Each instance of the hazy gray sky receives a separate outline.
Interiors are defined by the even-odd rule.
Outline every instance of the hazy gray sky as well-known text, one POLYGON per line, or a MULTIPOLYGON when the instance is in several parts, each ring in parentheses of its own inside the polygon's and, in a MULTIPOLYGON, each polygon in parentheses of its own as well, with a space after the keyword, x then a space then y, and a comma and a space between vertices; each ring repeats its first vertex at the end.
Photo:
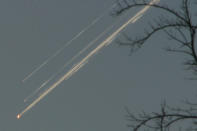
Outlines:
MULTIPOLYGON (((184 57, 178 54, 170 54, 163 50, 167 41, 166 37, 161 33, 148 41, 142 49, 130 56, 129 55, 129 48, 125 47, 119 47, 114 43, 105 48, 90 60, 88 64, 72 77, 68 80, 64 82, 19 120, 16 119, 16 115, 24 109, 31 101, 27 103, 23 103, 24 98, 36 89, 45 80, 59 69, 72 56, 112 23, 117 20, 122 19, 119 25, 135 14, 136 10, 132 10, 123 16, 117 17, 112 17, 106 14, 103 19, 87 32, 73 43, 73 45, 66 49, 52 61, 24 84, 21 81, 24 77, 61 47, 84 27, 113 4, 114 0, 84 0, 82 1, 76 0, 0 0, 0 14, 1 18, 0 25, 0 32, 1 36, 0 43, 0 58, 1 62, 0 75, 0 130, 5 131, 63 131, 67 130, 72 131, 127 131, 130 129, 126 127, 127 122, 125 117, 126 113, 123 107, 128 106, 133 113, 141 110, 156 111, 159 107, 161 100, 165 99, 172 105, 178 105, 182 99, 187 98, 191 99, 195 98, 196 92, 195 86, 197 81, 190 81, 183 79, 192 75, 188 72, 183 70, 185 68, 182 64, 184 57)), ((129 26, 125 32, 129 32, 132 36, 143 31, 143 25, 156 14, 154 10, 149 10, 146 15, 135 24, 129 26)), ((161 2, 168 2, 173 7, 177 1, 165 0, 161 2)))

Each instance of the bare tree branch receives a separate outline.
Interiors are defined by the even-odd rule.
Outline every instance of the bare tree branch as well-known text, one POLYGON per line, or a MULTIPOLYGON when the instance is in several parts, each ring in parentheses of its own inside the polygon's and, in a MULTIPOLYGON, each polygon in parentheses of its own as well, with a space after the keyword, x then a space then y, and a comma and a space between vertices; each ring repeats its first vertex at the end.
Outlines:
MULTIPOLYGON (((177 11, 163 4, 155 4, 149 5, 147 0, 138 1, 140 0, 122 0, 124 3, 124 9, 120 1, 118 5, 119 5, 120 9, 116 11, 115 15, 120 15, 125 11, 131 8, 147 6, 148 5, 158 10, 163 12, 160 13, 166 13, 154 20, 154 24, 152 23, 148 23, 150 28, 149 30, 144 29, 144 35, 133 38, 129 37, 128 34, 123 34, 126 41, 117 40, 120 45, 124 45, 131 46, 131 48, 140 48, 148 39, 152 37, 159 32, 162 31, 172 40, 179 45, 178 50, 176 46, 176 48, 170 48, 166 49, 169 51, 183 53, 189 56, 190 59, 185 62, 185 65, 188 65, 188 69, 192 70, 197 76, 197 52, 195 48, 197 33, 196 34, 197 29, 197 25, 193 20, 192 22, 192 17, 197 17, 192 15, 192 11, 190 7, 192 0, 183 0, 181 4, 180 11, 177 11), (174 20, 169 20, 169 16, 173 16, 174 20)), ((164 103, 161 106, 161 111, 159 112, 148 113, 142 112, 140 114, 136 115, 130 112, 128 108, 126 108, 127 114, 127 118, 130 123, 128 126, 134 131, 138 131, 141 129, 150 129, 156 131, 169 131, 177 122, 189 120, 192 121, 193 127, 187 130, 197 130, 197 104, 189 102, 190 101, 185 101, 185 105, 189 106, 189 108, 182 108, 178 107, 174 108, 169 106, 164 103)), ((192 1, 195 2, 197 3, 196 1, 192 1)))
MULTIPOLYGON (((197 120, 197 115, 193 114, 189 114, 193 111, 190 110, 188 115, 188 110, 183 110, 179 108, 169 108, 165 105, 162 105, 161 108, 161 112, 159 113, 155 113, 155 112, 151 114, 145 113, 143 112, 137 116, 134 116, 132 113, 131 114, 127 108, 127 112, 129 119, 130 122, 131 120, 131 124, 129 125, 128 126, 132 128, 133 131, 137 131, 144 127, 146 127, 150 129, 158 130, 162 131, 166 130, 170 130, 170 128, 171 126, 179 121, 188 120, 197 120), (172 113, 167 113, 170 112, 172 113)), ((193 124, 195 124, 194 122, 193 124)))
MULTIPOLYGON (((123 0, 125 6, 116 12, 116 15, 119 15, 125 11, 131 8, 138 7, 146 6, 148 5, 162 11, 162 10, 166 11, 165 16, 159 17, 158 20, 154 20, 157 26, 154 24, 149 23, 149 27, 151 27, 151 31, 145 29, 144 32, 144 36, 136 36, 136 39, 127 37, 129 36, 124 35, 126 39, 126 43, 120 40, 117 42, 121 45, 124 45, 132 47, 131 51, 135 51, 138 48, 142 47, 143 44, 150 38, 155 34, 156 34, 160 31, 164 31, 170 39, 174 40, 176 42, 174 43, 179 43, 181 48, 186 47, 188 48, 186 49, 181 50, 177 49, 168 49, 168 51, 170 51, 184 53, 190 56, 193 59, 189 61, 191 62, 186 62, 186 65, 192 66, 191 67, 187 69, 192 69, 196 74, 197 72, 197 53, 195 49, 195 43, 197 43, 196 40, 197 34, 196 36, 197 25, 194 25, 191 18, 192 18, 192 14, 190 10, 190 5, 192 0, 182 0, 181 11, 183 12, 180 12, 170 8, 166 5, 153 4, 149 5, 148 1, 146 0, 140 1, 134 0, 130 0, 128 3, 128 0, 123 0), (177 19, 173 20, 169 20, 167 16, 169 15, 172 15, 177 19), (189 33, 186 38, 186 35, 185 30, 189 33), (179 35, 176 34, 176 32, 179 32, 179 35)), ((122 7, 120 3, 119 1, 120 8, 121 7, 122 7)))

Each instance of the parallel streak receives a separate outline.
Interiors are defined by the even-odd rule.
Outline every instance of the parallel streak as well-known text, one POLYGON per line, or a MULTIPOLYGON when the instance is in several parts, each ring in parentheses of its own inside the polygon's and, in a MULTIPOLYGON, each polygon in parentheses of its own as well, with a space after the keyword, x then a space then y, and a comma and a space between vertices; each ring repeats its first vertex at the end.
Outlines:
POLYGON ((17 116, 18 119, 26 112, 32 108, 34 106, 48 94, 60 84, 65 80, 66 80, 70 77, 86 64, 91 57, 108 44, 124 29, 131 23, 138 21, 136 20, 140 18, 139 16, 144 14, 150 7, 149 5, 150 5, 160 1, 161 0, 154 0, 152 1, 140 11, 133 17, 131 18, 107 38, 102 42, 94 49, 85 57, 76 65, 71 69, 56 82, 53 84, 35 100, 28 106, 19 114, 17 116))
POLYGON ((75 55, 67 62, 59 69, 57 73, 53 74, 51 77, 41 84, 41 86, 28 96, 24 99, 24 103, 25 102, 29 101, 27 100, 33 97, 36 93, 46 85, 53 79, 61 72, 70 64, 79 57, 80 57, 81 53, 82 54, 87 50, 101 38, 111 29, 116 25, 114 24, 112 25, 103 31, 100 35, 90 42, 88 42, 90 43, 75 55))
MULTIPOLYGON (((97 23, 100 19, 101 21, 102 16, 103 18, 105 14, 105 12, 103 13, 94 20, 87 26, 76 35, 69 41, 64 44, 63 47, 59 48, 56 52, 42 63, 37 67, 22 80, 23 84, 25 82, 30 78, 43 67, 47 64, 59 54, 67 47, 71 44, 72 44, 72 42, 78 38, 84 33, 97 23)), ((114 6, 113 4, 111 8, 110 6, 110 9, 114 7, 114 6)))

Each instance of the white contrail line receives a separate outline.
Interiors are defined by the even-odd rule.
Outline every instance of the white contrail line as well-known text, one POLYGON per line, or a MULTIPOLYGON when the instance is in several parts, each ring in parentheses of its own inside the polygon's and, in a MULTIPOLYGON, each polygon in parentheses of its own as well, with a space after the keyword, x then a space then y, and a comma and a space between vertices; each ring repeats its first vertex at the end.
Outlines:
MULTIPOLYGON (((47 59, 41 64, 37 67, 22 80, 23 83, 31 77, 44 66, 55 57, 59 54, 68 46, 75 40, 88 30, 93 26, 103 17, 104 17, 106 11, 100 15, 87 26, 76 35, 69 41, 65 43, 65 45, 57 50, 52 56, 48 57, 48 59, 47 59)), ((107 11, 115 6, 113 5, 108 9, 107 10, 107 11)))
POLYGON ((59 69, 57 73, 53 74, 51 77, 41 84, 42 85, 38 88, 32 93, 24 99, 24 103, 25 102, 29 101, 27 100, 33 97, 36 93, 46 85, 53 79, 61 72, 70 64, 75 60, 88 49, 93 45, 101 38, 110 30, 115 26, 117 22, 113 24, 107 28, 101 33, 93 40, 86 46, 75 55, 67 62, 59 69))
POLYGON ((48 89, 28 106, 19 114, 17 116, 18 119, 26 112, 32 108, 34 106, 49 93, 65 80, 66 80, 75 73, 83 66, 84 66, 85 62, 86 64, 90 58, 96 53, 104 47, 105 47, 106 44, 109 44, 107 43, 112 41, 111 40, 115 37, 126 27, 131 23, 133 23, 134 20, 136 23, 136 18, 140 15, 141 15, 147 11, 150 7, 149 4, 150 5, 156 2, 158 2, 161 0, 154 0, 152 1, 140 11, 133 17, 131 18, 124 24, 120 27, 113 33, 107 38, 102 42, 93 50, 85 57, 76 65, 63 76, 56 82, 49 87, 48 89))

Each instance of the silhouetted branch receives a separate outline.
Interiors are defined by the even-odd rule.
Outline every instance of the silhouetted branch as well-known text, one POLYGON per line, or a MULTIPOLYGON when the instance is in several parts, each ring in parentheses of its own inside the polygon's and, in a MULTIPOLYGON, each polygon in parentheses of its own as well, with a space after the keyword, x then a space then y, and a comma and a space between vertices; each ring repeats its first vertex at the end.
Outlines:
MULTIPOLYGON (((133 2, 134 3, 130 4, 126 7, 121 9, 115 13, 115 15, 119 15, 126 10, 129 9, 136 7, 141 7, 149 5, 147 6, 149 6, 163 10, 175 16, 181 20, 186 23, 189 23, 183 16, 179 15, 179 13, 174 10, 169 8, 166 6, 159 5, 155 4, 151 4, 151 6, 148 2, 144 1, 141 3, 137 2, 136 0, 132 0, 133 2)), ((121 4, 118 2, 120 6, 121 8, 121 4)))
MULTIPOLYGON (((163 12, 160 13, 165 13, 164 17, 163 15, 154 20, 154 24, 149 23, 149 30, 144 30, 144 35, 133 38, 129 37, 128 34, 122 34, 127 41, 116 40, 120 45, 124 45, 131 46, 131 48, 140 48, 148 39, 152 37, 159 32, 162 31, 172 40, 174 40, 176 44, 178 43, 180 47, 172 48, 168 48, 167 51, 177 52, 187 54, 192 59, 187 60, 184 64, 189 65, 188 69, 192 70, 197 76, 197 53, 195 49, 195 44, 197 44, 196 39, 197 35, 196 30, 197 32, 197 22, 196 25, 194 20, 193 22, 191 17, 197 17, 197 13, 193 16, 190 7, 192 0, 182 0, 180 11, 177 11, 163 4, 155 4, 149 5, 148 0, 123 0, 118 2, 118 6, 121 8, 114 13, 116 15, 120 15, 125 11, 132 8, 147 6, 148 5, 158 10, 163 12), (173 20, 169 20, 168 16, 173 17, 173 20)), ((190 107, 185 109, 183 108, 173 108, 169 106, 164 103, 161 106, 161 110, 158 114, 157 112, 149 113, 142 112, 137 115, 130 113, 129 109, 126 108, 127 114, 127 118, 130 123, 131 124, 127 125, 135 131, 139 131, 140 129, 145 130, 143 129, 148 129, 156 131, 166 131, 170 130, 172 126, 181 121, 191 120, 193 125, 189 130, 197 130, 196 126, 197 124, 197 104, 189 102, 190 101, 185 101, 185 105, 190 107)), ((197 5, 197 1, 193 0, 194 3, 195 1, 197 5)))
POLYGON ((197 72, 197 53, 195 49, 196 38, 197 36, 196 32, 197 28, 197 25, 194 25, 192 21, 192 15, 189 5, 192 0, 182 0, 181 9, 182 12, 169 8, 167 5, 153 4, 150 5, 148 1, 146 0, 121 0, 123 1, 118 1, 118 6, 121 8, 115 12, 115 15, 119 15, 123 13, 125 11, 131 8, 147 6, 148 5, 152 7, 162 11, 162 10, 165 11, 166 15, 171 15, 175 17, 175 20, 169 20, 167 16, 163 16, 158 18, 158 20, 154 20, 157 26, 154 24, 149 23, 149 27, 151 27, 151 31, 145 30, 144 31, 144 35, 142 36, 136 36, 136 38, 129 38, 128 36, 124 35, 126 39, 126 42, 120 41, 119 39, 118 43, 121 45, 125 45, 135 48, 130 50, 134 52, 134 49, 139 48, 150 38, 155 34, 156 34, 160 31, 164 31, 170 39, 174 40, 177 43, 179 43, 181 48, 186 47, 189 49, 178 50, 180 49, 168 49, 168 51, 178 52, 187 54, 188 55, 193 59, 188 62, 187 60, 186 65, 192 66, 191 67, 187 69, 192 69, 196 74, 197 72), (179 35, 176 35, 175 31, 179 33, 179 35), (186 35, 186 30, 187 32, 188 35, 186 35))
POLYGON ((167 104, 162 104, 161 107, 161 112, 157 113, 153 112, 154 113, 147 113, 143 112, 139 114, 136 116, 129 112, 129 109, 126 109, 128 115, 127 117, 131 124, 128 125, 128 127, 131 127, 133 131, 138 131, 141 129, 151 129, 157 131, 163 131, 170 130, 170 129, 173 125, 174 124, 180 121, 187 120, 193 120, 193 125, 195 122, 194 120, 197 120, 197 116, 195 111, 195 113, 190 113, 197 110, 191 109, 186 109, 184 110, 180 108, 172 108, 166 105, 167 104))

